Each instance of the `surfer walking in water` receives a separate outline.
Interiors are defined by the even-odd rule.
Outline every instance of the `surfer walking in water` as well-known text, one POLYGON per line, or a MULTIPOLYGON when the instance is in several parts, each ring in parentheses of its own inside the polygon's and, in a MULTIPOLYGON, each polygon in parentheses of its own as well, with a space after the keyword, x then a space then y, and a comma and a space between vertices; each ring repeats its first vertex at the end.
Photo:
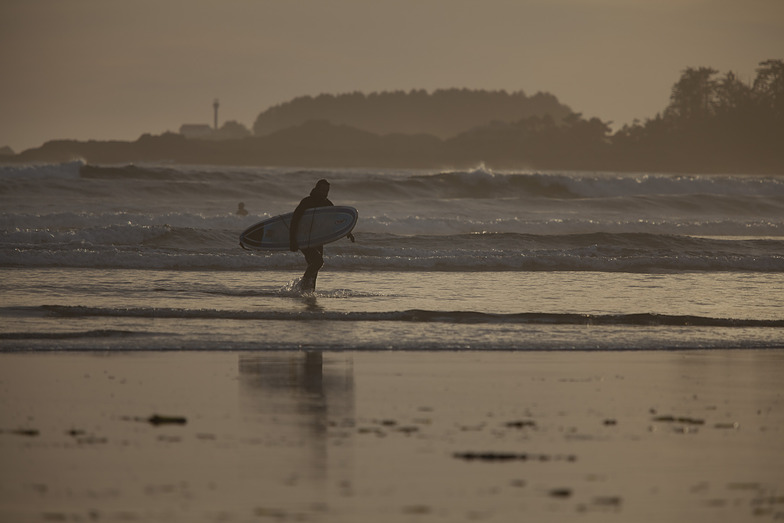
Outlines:
MULTIPOLYGON (((297 241, 297 235, 299 223, 305 211, 305 210, 318 207, 333 206, 333 204, 327 197, 329 192, 330 186, 329 182, 325 179, 321 179, 316 183, 315 187, 311 190, 310 195, 301 200, 294 212, 291 221, 289 233, 290 235, 290 250, 293 252, 300 250, 297 241)), ((307 267, 303 275, 300 286, 301 290, 307 292, 314 291, 319 269, 323 266, 323 245, 300 249, 307 263, 307 267)), ((352 234, 348 233, 348 237, 353 243, 354 239, 352 234)))

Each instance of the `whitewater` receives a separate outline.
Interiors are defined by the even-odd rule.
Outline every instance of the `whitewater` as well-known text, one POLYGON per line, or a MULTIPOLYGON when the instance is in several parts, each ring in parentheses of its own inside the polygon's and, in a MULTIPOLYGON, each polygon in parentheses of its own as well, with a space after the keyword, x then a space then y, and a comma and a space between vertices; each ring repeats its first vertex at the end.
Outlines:
POLYGON ((173 165, 94 165, 78 161, 47 165, 0 165, 0 294, 0 350, 268 350, 291 349, 367 350, 643 350, 784 347, 784 177, 765 176, 571 172, 497 171, 481 166, 467 170, 309 169, 173 165), (252 223, 292 210, 321 177, 330 180, 332 202, 358 208, 357 242, 339 241, 328 245, 316 293, 302 295, 295 285, 305 266, 301 253, 245 252, 238 244, 238 234, 252 223), (235 214, 240 201, 250 214, 235 214))

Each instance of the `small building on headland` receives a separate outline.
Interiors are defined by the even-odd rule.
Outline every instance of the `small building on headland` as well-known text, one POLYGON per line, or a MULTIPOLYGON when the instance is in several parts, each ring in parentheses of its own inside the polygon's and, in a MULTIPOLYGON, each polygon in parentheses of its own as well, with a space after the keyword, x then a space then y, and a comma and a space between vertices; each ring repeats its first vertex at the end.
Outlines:
POLYGON ((250 131, 243 125, 235 121, 228 121, 224 123, 222 127, 218 128, 218 118, 219 100, 216 98, 213 104, 214 114, 214 122, 213 126, 206 124, 183 124, 180 128, 179 133, 187 139, 206 140, 230 140, 246 138, 251 135, 250 131))
POLYGON ((180 134, 189 139, 212 139, 216 131, 206 124, 182 124, 179 130, 180 134))

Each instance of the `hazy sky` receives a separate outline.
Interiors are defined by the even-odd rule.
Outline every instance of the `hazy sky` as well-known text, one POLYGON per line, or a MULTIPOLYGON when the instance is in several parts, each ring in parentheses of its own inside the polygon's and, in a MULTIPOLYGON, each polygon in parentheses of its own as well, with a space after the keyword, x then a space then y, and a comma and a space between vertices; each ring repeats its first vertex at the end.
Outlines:
POLYGON ((182 123, 212 123, 212 100, 220 98, 220 121, 237 120, 250 128, 259 112, 299 95, 459 87, 550 92, 576 111, 620 124, 654 116, 666 106, 671 86, 687 66, 711 66, 723 73, 731 70, 750 80, 759 61, 784 57, 784 0, 166 0, 0 0, 0 146, 8 145, 18 151, 58 138, 134 140, 146 132, 177 131, 182 123))

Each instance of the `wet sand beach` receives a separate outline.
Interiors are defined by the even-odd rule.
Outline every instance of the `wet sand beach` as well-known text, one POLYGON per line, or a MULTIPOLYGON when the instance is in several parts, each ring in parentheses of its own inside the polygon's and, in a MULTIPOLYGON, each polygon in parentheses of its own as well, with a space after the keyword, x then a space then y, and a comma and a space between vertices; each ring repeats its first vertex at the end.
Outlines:
POLYGON ((1 353, 0 364, 0 521, 325 521, 616 521, 784 521, 784 350, 713 350, 705 351, 573 352, 250 352, 1 353))

